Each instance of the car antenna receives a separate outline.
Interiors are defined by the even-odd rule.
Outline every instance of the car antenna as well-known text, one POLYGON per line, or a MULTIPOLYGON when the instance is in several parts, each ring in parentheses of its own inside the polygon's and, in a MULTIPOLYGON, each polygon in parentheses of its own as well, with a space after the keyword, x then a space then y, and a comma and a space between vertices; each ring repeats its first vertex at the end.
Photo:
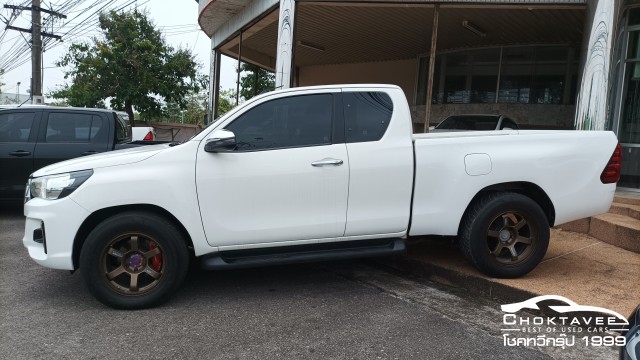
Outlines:
POLYGON ((27 101, 31 100, 31 98, 28 99, 24 101, 24 102, 19 105, 18 104, 18 108, 25 104, 27 101))

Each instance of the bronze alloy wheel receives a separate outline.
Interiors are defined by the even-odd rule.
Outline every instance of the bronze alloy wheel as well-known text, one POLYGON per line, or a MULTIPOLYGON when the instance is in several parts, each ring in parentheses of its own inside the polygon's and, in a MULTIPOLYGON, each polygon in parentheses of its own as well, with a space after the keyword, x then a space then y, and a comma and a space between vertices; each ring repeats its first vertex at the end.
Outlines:
POLYGON ((489 252, 499 263, 514 265, 526 261, 532 253, 538 237, 534 227, 530 225, 525 215, 517 211, 507 211, 497 216, 490 222, 486 234, 487 234, 486 243, 489 252))
POLYGON ((522 276, 533 270, 542 260, 548 248, 550 233, 550 222, 541 206, 531 198, 519 193, 504 191, 492 191, 478 196, 472 203, 464 216, 460 226, 458 237, 462 254, 478 269, 487 275, 500 278, 514 278, 522 276))
POLYGON ((140 233, 127 233, 113 238, 104 248, 100 257, 101 265, 101 271, 104 281, 114 290, 118 293, 129 296, 138 296, 147 293, 162 281, 165 260, 163 248, 151 236, 140 233))

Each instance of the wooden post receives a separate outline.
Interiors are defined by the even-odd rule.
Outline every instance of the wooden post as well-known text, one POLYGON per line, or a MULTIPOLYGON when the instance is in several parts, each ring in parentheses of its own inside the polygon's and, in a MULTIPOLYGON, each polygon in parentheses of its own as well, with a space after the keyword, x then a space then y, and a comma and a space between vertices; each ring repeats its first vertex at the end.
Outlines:
POLYGON ((243 34, 241 29, 239 37, 238 53, 237 74, 237 82, 236 103, 236 107, 239 103, 240 89, 240 82, 241 66, 242 46, 242 38, 243 34))
POLYGON ((430 115, 432 105, 433 87, 433 80, 435 65, 436 49, 437 39, 438 23, 439 9, 439 5, 436 4, 434 8, 433 27, 432 33, 430 54, 429 63, 428 79, 427 84, 427 91, 425 120, 423 132, 425 133, 428 132, 429 127, 430 115))
POLYGON ((210 103, 212 107, 211 111, 209 111, 208 121, 207 125, 212 122, 218 117, 219 113, 219 96, 220 74, 221 58, 221 54, 220 50, 214 48, 212 52, 212 59, 210 81, 210 93, 211 99, 210 103))

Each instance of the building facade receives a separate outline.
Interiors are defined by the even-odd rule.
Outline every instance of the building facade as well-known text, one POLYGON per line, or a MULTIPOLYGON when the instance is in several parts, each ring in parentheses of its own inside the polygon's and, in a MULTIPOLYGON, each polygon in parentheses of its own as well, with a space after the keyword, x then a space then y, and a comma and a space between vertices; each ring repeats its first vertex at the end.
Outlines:
POLYGON ((522 128, 551 129, 613 130, 623 146, 623 176, 618 186, 640 190, 640 0, 470 0, 339 1, 269 0, 199 0, 199 25, 211 39, 212 119, 216 116, 221 55, 231 56, 240 63, 249 63, 275 73, 276 88, 344 83, 392 83, 402 88, 411 107, 414 130, 419 133, 451 114, 477 113, 504 114, 516 120, 522 128))

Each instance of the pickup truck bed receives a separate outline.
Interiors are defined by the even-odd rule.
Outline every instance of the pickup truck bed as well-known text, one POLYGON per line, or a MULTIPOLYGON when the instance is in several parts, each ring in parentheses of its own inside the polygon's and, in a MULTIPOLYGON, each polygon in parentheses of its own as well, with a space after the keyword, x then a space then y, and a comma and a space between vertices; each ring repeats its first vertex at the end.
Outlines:
POLYGON ((479 270, 494 277, 516 277, 528 273, 541 261, 548 247, 550 226, 607 211, 612 200, 621 163, 618 141, 611 132, 509 131, 412 135, 409 107, 401 88, 388 85, 339 85, 282 90, 260 95, 227 113, 191 140, 178 145, 154 145, 65 161, 36 171, 30 179, 27 195, 24 244, 33 260, 46 267, 71 270, 81 267, 89 291, 105 304, 119 308, 150 307, 164 302, 185 277, 191 252, 207 269, 229 268, 398 253, 404 250, 404 242, 426 235, 457 236, 462 254, 479 270))

